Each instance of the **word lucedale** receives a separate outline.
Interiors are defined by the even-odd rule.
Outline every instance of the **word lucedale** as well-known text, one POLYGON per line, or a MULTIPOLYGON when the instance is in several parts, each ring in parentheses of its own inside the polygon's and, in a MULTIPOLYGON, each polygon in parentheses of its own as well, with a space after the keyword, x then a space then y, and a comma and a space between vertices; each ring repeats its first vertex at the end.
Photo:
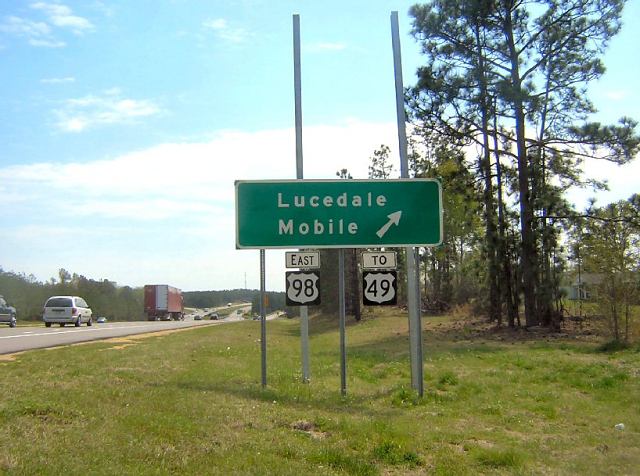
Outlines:
MULTIPOLYGON (((288 196, 282 193, 277 193, 277 208, 284 208, 355 208, 353 209, 385 207, 387 200, 383 194, 375 195, 369 192, 364 195, 352 194, 345 192, 336 196, 330 195, 301 195, 295 194, 288 196)), ((358 226, 356 222, 346 222, 342 218, 335 221, 331 219, 325 220, 314 219, 312 223, 304 222, 296 223, 294 219, 278 219, 278 235, 292 235, 296 232, 303 236, 308 234, 321 235, 326 234, 330 235, 357 234, 358 226)))

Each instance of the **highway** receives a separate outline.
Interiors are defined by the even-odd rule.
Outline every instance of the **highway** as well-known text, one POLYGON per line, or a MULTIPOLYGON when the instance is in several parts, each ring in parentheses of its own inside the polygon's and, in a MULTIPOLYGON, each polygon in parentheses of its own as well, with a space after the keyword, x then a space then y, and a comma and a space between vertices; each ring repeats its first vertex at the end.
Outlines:
MULTIPOLYGON (((95 323, 91 326, 74 327, 70 325, 47 328, 41 323, 26 327, 20 326, 13 328, 0 326, 0 354, 10 354, 34 349, 54 347, 98 340, 171 330, 212 325, 221 325, 227 323, 243 321, 242 310, 237 310, 224 319, 216 320, 194 320, 192 315, 186 317, 184 321, 150 321, 116 322, 100 324, 95 323)), ((267 316, 267 320, 271 320, 277 317, 277 313, 267 316)))

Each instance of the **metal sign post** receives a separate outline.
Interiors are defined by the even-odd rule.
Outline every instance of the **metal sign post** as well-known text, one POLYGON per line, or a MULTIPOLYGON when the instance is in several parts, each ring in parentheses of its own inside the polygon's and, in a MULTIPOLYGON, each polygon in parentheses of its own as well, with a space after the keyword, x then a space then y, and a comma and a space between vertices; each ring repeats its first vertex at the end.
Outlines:
POLYGON ((261 248, 260 253, 260 307, 259 305, 261 322, 261 366, 262 388, 266 387, 267 383, 267 373, 266 350, 267 350, 266 343, 266 321, 265 298, 265 250, 261 248))
MULTIPOLYGON (((302 138, 302 118, 301 95, 301 77, 300 16, 297 14, 293 14, 293 38, 294 60, 294 85, 295 107, 295 125, 296 147, 296 175, 297 179, 303 179, 303 161, 302 138)), ((301 336, 302 370, 302 378, 303 382, 308 382, 310 377, 309 372, 309 325, 308 310, 307 306, 303 306, 298 310, 300 311, 301 327, 300 331, 301 336)))
POLYGON ((344 397, 346 394, 346 317, 345 292, 345 274, 344 253, 344 249, 340 248, 338 253, 339 259, 338 293, 339 303, 339 317, 340 339, 340 357, 341 371, 341 393, 344 397))
MULTIPOLYGON (((412 386, 419 396, 423 396, 423 366, 420 306, 420 297, 419 284, 417 280, 417 273, 420 264, 416 260, 415 247, 406 247, 407 265, 407 292, 409 315, 409 325, 412 386)), ((408 161, 404 101, 404 91, 402 73, 401 51, 399 31, 398 12, 394 10, 391 14, 392 43, 394 62, 397 119, 399 146, 401 165, 401 174, 402 178, 408 178, 408 161)))

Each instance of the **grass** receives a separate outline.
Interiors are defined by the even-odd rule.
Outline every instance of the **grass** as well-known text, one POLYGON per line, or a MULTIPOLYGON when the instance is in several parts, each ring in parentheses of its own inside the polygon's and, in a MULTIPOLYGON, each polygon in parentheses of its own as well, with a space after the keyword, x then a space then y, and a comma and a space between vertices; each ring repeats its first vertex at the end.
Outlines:
POLYGON ((109 341, 19 354, 13 361, 0 361, 0 474, 296 474, 357 475, 402 474, 634 474, 640 466, 639 348, 599 350, 600 341, 540 336, 534 340, 517 333, 476 332, 477 325, 450 317, 424 318, 425 394, 421 399, 410 389, 409 347, 406 316, 397 311, 380 311, 347 328, 347 396, 341 397, 337 319, 324 317, 311 320, 311 383, 301 384, 299 322, 293 319, 268 322, 268 387, 260 386, 260 321, 247 321, 148 338, 126 347, 109 341), (625 423, 622 431, 613 428, 618 423, 625 423))

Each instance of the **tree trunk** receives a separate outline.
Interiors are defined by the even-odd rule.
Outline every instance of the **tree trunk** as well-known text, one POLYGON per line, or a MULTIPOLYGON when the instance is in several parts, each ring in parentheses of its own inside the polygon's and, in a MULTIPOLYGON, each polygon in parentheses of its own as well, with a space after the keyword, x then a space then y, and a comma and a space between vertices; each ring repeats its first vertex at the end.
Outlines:
POLYGON ((494 203, 489 138, 489 115, 490 111, 487 88, 487 83, 482 46, 480 35, 480 26, 476 22, 475 29, 475 36, 478 59, 478 65, 477 78, 480 84, 480 101, 483 142, 483 151, 479 159, 479 168, 482 174, 484 184, 483 201, 485 214, 486 234, 485 241, 488 265, 489 303, 489 320, 497 322, 499 327, 502 323, 502 317, 498 276, 497 234, 495 219, 495 207, 494 203))
POLYGON ((512 328, 515 327, 515 323, 518 312, 516 301, 513 295, 513 279, 511 269, 511 261, 507 253, 506 232, 506 226, 504 212, 504 204, 502 182, 502 168, 500 160, 499 145, 497 133, 497 119, 494 115, 494 135, 493 133, 496 169, 498 213, 498 228, 499 232, 497 253, 500 273, 499 279, 501 283, 502 301, 506 305, 508 326, 512 328))
POLYGON ((537 281, 535 237, 533 227, 533 210, 530 191, 530 174, 525 137, 525 116, 523 98, 523 93, 519 69, 519 57, 516 49, 511 15, 512 11, 507 7, 505 13, 505 33, 509 49, 511 65, 511 85, 513 98, 511 102, 515 118, 516 141, 517 147, 518 181, 521 235, 521 261, 522 289, 524 297, 525 318, 526 326, 534 326, 539 323, 536 308, 536 299, 537 281))

